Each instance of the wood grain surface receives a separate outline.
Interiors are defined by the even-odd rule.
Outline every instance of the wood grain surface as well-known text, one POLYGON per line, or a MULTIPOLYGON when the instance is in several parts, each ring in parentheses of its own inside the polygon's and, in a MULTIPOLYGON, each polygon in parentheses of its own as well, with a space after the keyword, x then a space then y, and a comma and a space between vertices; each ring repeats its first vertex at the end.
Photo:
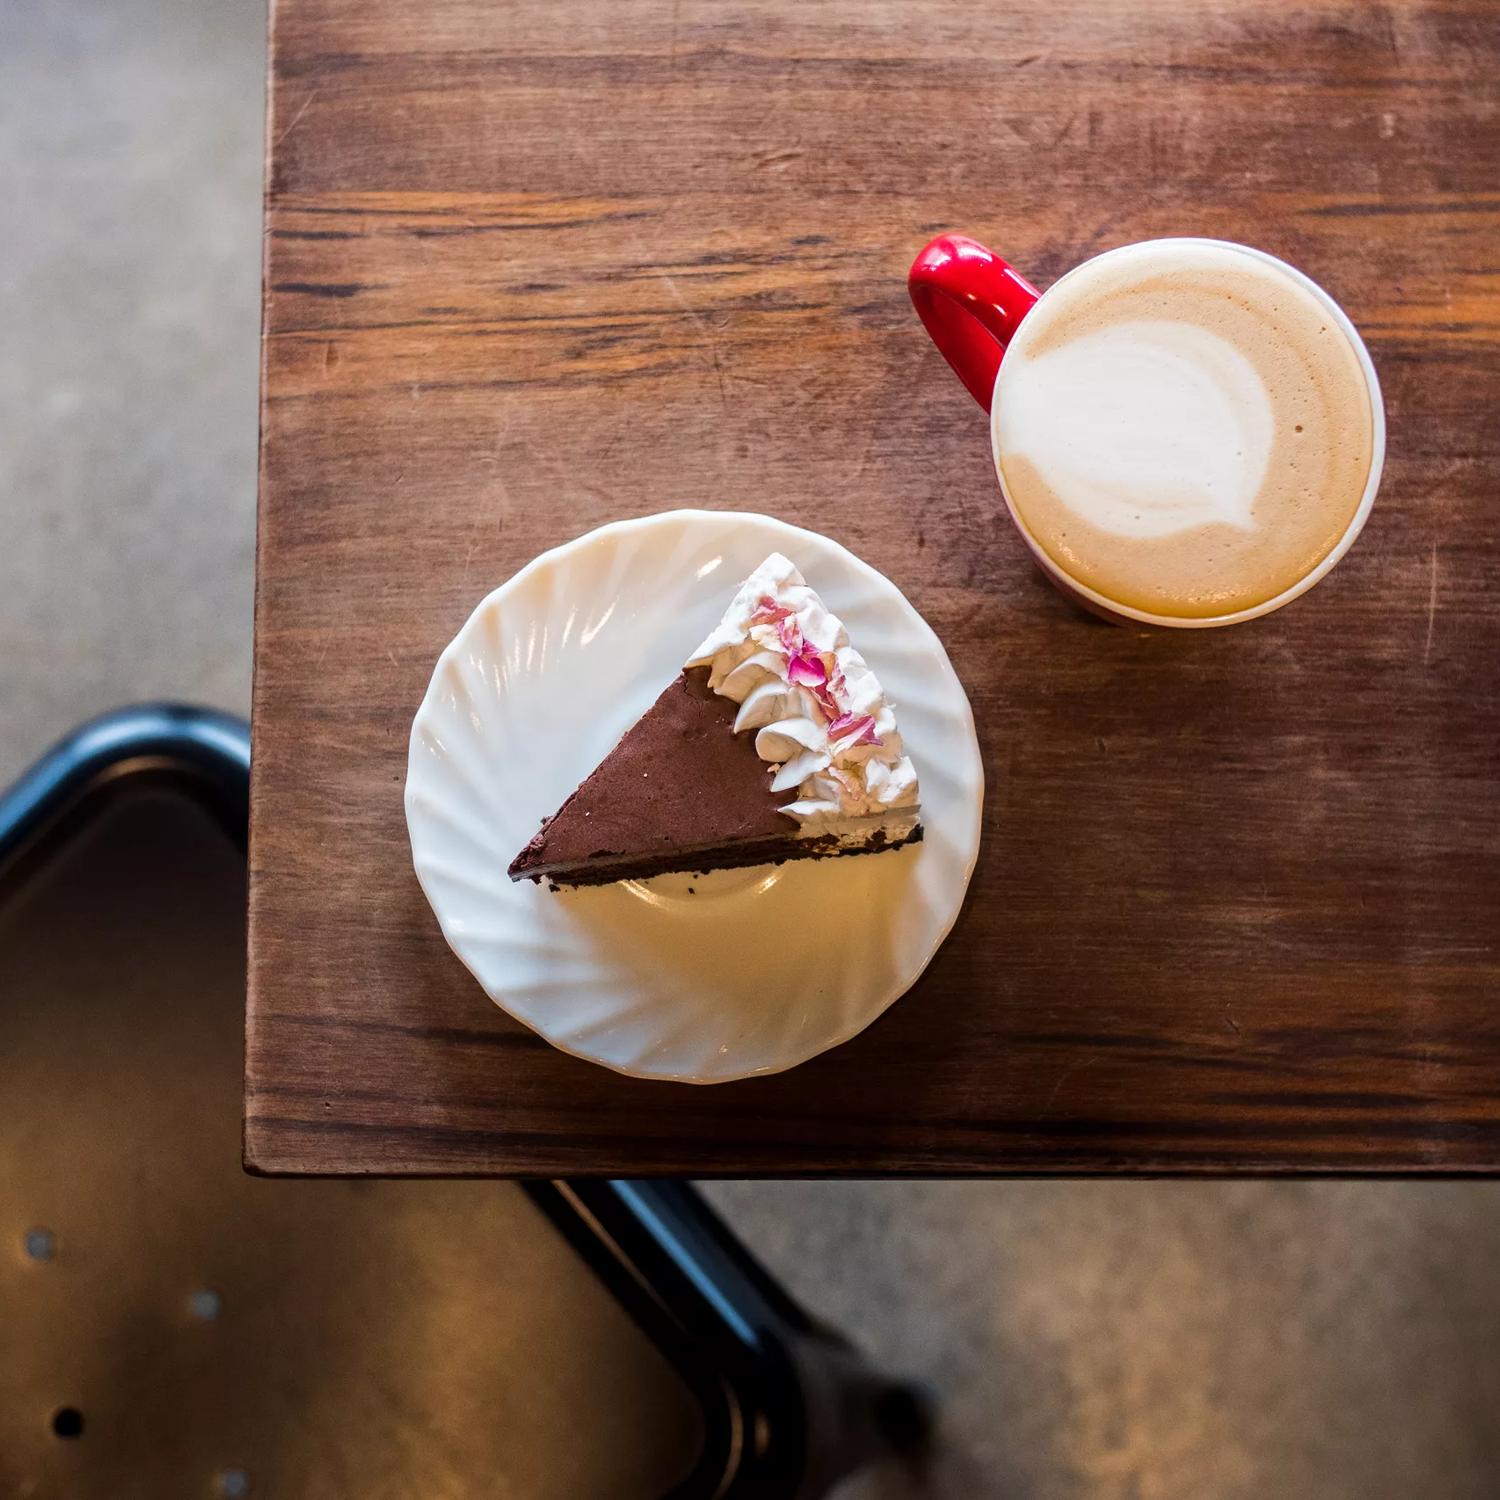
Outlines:
POLYGON ((278 0, 272 23, 245 1152, 252 1169, 295 1173, 1490 1172, 1500 1165, 1500 27, 1493 4, 1253 0, 609 4, 609 0, 278 0), (982 851, 969 902, 952 937, 917 988, 854 1042, 780 1077, 706 1089, 631 1081, 556 1053, 489 1003, 447 949, 412 875, 401 803, 407 732, 436 656, 480 597, 538 552, 607 520, 684 505, 761 509, 829 533, 896 580, 943 638, 973 702, 990 781, 982 851), (1155 633, 1097 625, 1050 591, 1003 520, 980 415, 921 332, 903 287, 911 255, 942 228, 975 233, 1044 285, 1092 251, 1165 233, 1208 234, 1258 244, 1303 268, 1337 295, 1366 334, 1385 387, 1390 427, 1385 484, 1365 536, 1327 582, 1274 617, 1226 631, 1155 633))

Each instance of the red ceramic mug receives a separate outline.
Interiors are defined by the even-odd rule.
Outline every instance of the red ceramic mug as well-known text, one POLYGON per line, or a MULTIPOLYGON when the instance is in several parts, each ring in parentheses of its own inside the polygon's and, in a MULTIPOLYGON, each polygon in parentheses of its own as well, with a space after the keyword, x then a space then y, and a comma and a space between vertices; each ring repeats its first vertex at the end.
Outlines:
MULTIPOLYGON (((946 234, 931 241, 916 257, 907 281, 914 306, 934 343, 979 405, 989 414, 1005 350, 1023 319, 1045 295, 984 245, 964 235, 946 234)), ((1337 302, 1305 274, 1270 255, 1247 246, 1197 239, 1175 243, 1222 246, 1246 253, 1289 274, 1316 297, 1348 339, 1364 375, 1371 404, 1372 446, 1369 472, 1363 495, 1345 534, 1316 567, 1273 598, 1234 613, 1208 617, 1171 616, 1148 613, 1100 594, 1065 573, 1031 534, 1007 490, 991 422, 992 452, 1002 491, 1013 521, 1045 575, 1069 598, 1091 612, 1116 623, 1201 628, 1237 623, 1270 613, 1305 592, 1326 575, 1350 548, 1371 512, 1383 465, 1385 438, 1384 412, 1377 375, 1361 337, 1337 302)))

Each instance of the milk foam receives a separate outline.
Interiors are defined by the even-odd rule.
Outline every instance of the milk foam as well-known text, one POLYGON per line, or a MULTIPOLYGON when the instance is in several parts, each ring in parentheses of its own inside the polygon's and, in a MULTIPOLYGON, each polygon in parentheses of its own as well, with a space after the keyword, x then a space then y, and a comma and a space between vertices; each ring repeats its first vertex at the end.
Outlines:
POLYGON ((1036 541, 1068 575, 1115 601, 1156 614, 1208 617, 1265 602, 1307 575, 1342 538, 1359 504, 1373 458, 1371 394, 1353 346, 1320 297, 1280 265, 1233 246, 1179 239, 1131 246, 1090 261, 1061 280, 1023 321, 1002 362, 992 418, 998 462, 1010 499, 1036 541))
POLYGON ((1185 322, 1145 319, 1126 321, 1083 335, 1034 358, 1034 369, 1006 406, 1007 452, 1029 459, 1084 521, 1121 536, 1161 537, 1216 521, 1247 529, 1254 527, 1253 506, 1269 463, 1275 420, 1272 402, 1253 364, 1217 333, 1185 322))

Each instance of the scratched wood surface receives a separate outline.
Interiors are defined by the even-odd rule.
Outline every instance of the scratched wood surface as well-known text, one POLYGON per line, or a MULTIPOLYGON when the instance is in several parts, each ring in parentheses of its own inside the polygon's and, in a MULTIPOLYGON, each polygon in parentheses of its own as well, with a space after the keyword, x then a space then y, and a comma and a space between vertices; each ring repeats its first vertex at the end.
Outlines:
POLYGON ((1241 0, 608 4, 466 0, 278 0, 272 30, 246 1110, 246 1159, 257 1170, 310 1173, 1495 1171, 1500 1153, 1500 32, 1493 5, 1241 0), (922 983, 862 1037, 784 1076, 706 1090, 632 1082, 556 1053, 489 1004, 447 950, 411 873, 401 800, 407 730, 437 654, 480 596, 541 550, 609 519, 682 505, 760 508, 830 533, 894 578, 942 636, 975 708, 990 783, 982 852, 966 912, 922 983), (1364 330, 1386 388, 1391 451, 1375 516, 1349 559, 1308 598, 1263 622, 1223 632, 1155 634, 1097 626, 1049 591, 1002 520, 981 418, 911 316, 903 273, 921 242, 947 227, 976 233, 1045 285, 1089 252, 1158 234, 1199 233, 1264 245, 1328 285, 1364 330))

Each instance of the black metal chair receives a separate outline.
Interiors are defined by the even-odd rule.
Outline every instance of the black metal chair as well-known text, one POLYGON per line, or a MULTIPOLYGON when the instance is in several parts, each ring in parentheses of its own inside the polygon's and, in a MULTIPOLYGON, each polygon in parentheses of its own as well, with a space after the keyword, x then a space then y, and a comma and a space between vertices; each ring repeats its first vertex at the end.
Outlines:
MULTIPOLYGON (((928 1432, 926 1407, 916 1391, 873 1370, 844 1338, 807 1315, 688 1184, 668 1181, 580 1181, 522 1183, 525 1193, 675 1372, 696 1406, 697 1453, 666 1493, 679 1497, 772 1497, 787 1500, 823 1495, 840 1477, 880 1454, 918 1455, 928 1432)), ((249 726, 228 715, 180 705, 156 704, 120 710, 90 722, 59 743, 0 797, 0 915, 12 899, 107 809, 150 792, 191 803, 242 856, 248 822, 249 726)), ((85 1441, 86 1412, 41 1393, 37 1398, 51 1413, 50 1442, 85 1441)), ((0 1412, 0 1489, 38 1483, 35 1467, 7 1471, 6 1463, 25 1465, 26 1442, 6 1444, 7 1418, 0 1412)), ((22 1203, 10 1205, 24 1227, 24 1258, 49 1260, 61 1229, 31 1225, 22 1203)), ((34 1326, 37 1338, 49 1344, 47 1370, 66 1367, 67 1336, 51 1338, 45 1309, 34 1326)), ((220 1494, 249 1493, 249 1472, 233 1465, 217 1470, 220 1494)), ((8 1323, 6 1297, 26 1298, 31 1283, 0 1278, 0 1327, 8 1323)), ((196 1291, 193 1317, 216 1316, 218 1292, 196 1291)), ((116 1473, 120 1493, 134 1492, 131 1474, 116 1473)), ((140 1358, 148 1363, 153 1341, 140 1336, 140 1358)), ((560 1328, 569 1322, 566 1305, 551 1314, 560 1328)), ((334 1190, 328 1184, 298 1184, 298 1191, 334 1190)), ((590 1442, 587 1426, 579 1426, 577 1442, 590 1442)))

